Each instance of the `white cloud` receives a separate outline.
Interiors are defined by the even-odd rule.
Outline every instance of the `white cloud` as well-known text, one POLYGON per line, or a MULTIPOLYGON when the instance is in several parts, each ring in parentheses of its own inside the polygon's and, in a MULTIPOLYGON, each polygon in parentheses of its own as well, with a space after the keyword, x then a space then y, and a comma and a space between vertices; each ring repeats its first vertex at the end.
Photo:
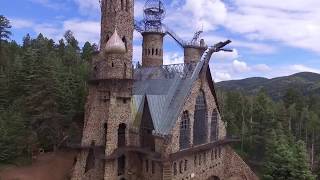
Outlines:
POLYGON ((64 31, 69 30, 71 30, 75 35, 78 41, 81 42, 91 41, 92 42, 98 43, 100 39, 100 22, 92 21, 73 20, 67 20, 66 22, 65 20, 63 27, 64 31))
POLYGON ((29 20, 23 19, 9 18, 11 23, 14 29, 15 28, 20 29, 25 28, 29 28, 33 26, 34 26, 34 22, 33 22, 29 20))
POLYGON ((254 68, 254 69, 258 71, 265 71, 263 72, 267 71, 270 71, 271 69, 268 65, 264 64, 259 64, 252 67, 254 68))
POLYGON ((194 26, 199 28, 203 26, 204 30, 212 30, 216 28, 215 26, 224 23, 225 20, 227 15, 227 9, 224 3, 220 0, 186 0, 186 2, 182 9, 182 10, 186 12, 190 12, 192 14, 192 18, 188 17, 190 22, 188 22, 194 26))
POLYGON ((142 47, 138 45, 139 46, 133 46, 133 63, 136 64, 138 62, 143 63, 141 62, 142 58, 142 47))
POLYGON ((234 60, 238 58, 239 58, 238 50, 237 49, 233 49, 233 51, 231 52, 219 51, 221 52, 215 53, 213 54, 211 62, 213 59, 213 61, 218 60, 225 61, 234 60))
POLYGON ((93 15, 98 15, 96 14, 100 13, 100 5, 98 0, 74 0, 74 2, 78 5, 80 13, 86 15, 92 16, 93 15))
POLYGON ((140 19, 144 18, 143 17, 144 2, 142 1, 135 1, 134 14, 135 18, 140 19))
POLYGON ((230 74, 226 72, 214 72, 213 77, 213 79, 217 82, 230 80, 232 79, 230 74))
POLYGON ((28 0, 31 2, 39 4, 45 7, 50 8, 56 10, 60 10, 65 8, 64 3, 64 1, 54 2, 53 2, 50 0, 28 0))
POLYGON ((294 71, 301 72, 311 72, 320 73, 320 69, 317 69, 305 66, 305 65, 300 64, 297 64, 290 66, 290 69, 294 71))
POLYGON ((247 64, 246 62, 237 60, 234 60, 233 63, 233 69, 237 72, 241 73, 249 71, 251 69, 247 64))
POLYGON ((182 54, 175 52, 164 52, 163 62, 165 65, 172 64, 177 64, 182 63, 184 62, 184 58, 182 54))
POLYGON ((307 0, 303 1, 299 0, 282 0, 281 2, 276 0, 264 1, 240 0, 235 0, 234 2, 235 8, 234 8, 228 12, 228 16, 225 27, 229 30, 233 32, 242 34, 247 40, 256 41, 261 41, 270 40, 282 43, 289 46, 311 50, 320 53, 320 44, 316 41, 320 39, 320 14, 319 9, 320 5, 320 1, 316 0, 307 0))
POLYGON ((13 28, 19 29, 30 28, 34 30, 34 32, 38 34, 41 33, 45 36, 51 38, 56 41, 57 41, 62 38, 64 34, 67 30, 71 30, 74 34, 77 40, 79 41, 80 45, 84 44, 87 40, 94 43, 99 44, 100 38, 100 22, 96 21, 86 21, 78 19, 71 19, 63 21, 48 23, 38 23, 25 19, 14 18, 10 18, 13 28))
POLYGON ((244 41, 234 40, 231 45, 240 48, 245 48, 249 49, 252 54, 271 54, 277 51, 277 49, 273 46, 269 45, 265 43, 261 43, 253 42, 244 41))

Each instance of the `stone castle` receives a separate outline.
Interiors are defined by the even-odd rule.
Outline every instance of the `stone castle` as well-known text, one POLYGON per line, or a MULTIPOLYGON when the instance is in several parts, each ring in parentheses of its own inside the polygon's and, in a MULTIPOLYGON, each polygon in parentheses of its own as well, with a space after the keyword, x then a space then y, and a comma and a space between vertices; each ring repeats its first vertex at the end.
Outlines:
POLYGON ((185 45, 185 55, 183 64, 169 65, 163 65, 163 38, 167 32, 159 31, 142 31, 143 40, 142 67, 133 68, 132 64, 133 52, 133 32, 135 28, 134 13, 134 0, 101 0, 102 13, 101 24, 101 48, 99 53, 92 61, 92 71, 89 81, 89 92, 85 109, 85 119, 82 140, 72 176, 72 180, 105 180, 189 180, 254 180, 258 179, 246 164, 234 151, 229 145, 235 140, 227 138, 225 125, 220 116, 214 84, 210 71, 209 62, 212 54, 217 49, 205 45, 203 40, 197 45, 185 45))

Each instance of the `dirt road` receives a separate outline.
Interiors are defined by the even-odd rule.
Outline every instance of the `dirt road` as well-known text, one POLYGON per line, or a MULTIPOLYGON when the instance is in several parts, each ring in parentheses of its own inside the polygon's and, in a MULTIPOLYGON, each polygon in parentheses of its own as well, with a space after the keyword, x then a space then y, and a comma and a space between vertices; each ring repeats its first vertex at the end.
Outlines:
POLYGON ((74 159, 76 156, 76 152, 57 152, 55 153, 48 153, 41 156, 35 161, 32 165, 24 167, 13 167, 0 170, 0 180, 65 180, 69 176, 73 166, 74 159))

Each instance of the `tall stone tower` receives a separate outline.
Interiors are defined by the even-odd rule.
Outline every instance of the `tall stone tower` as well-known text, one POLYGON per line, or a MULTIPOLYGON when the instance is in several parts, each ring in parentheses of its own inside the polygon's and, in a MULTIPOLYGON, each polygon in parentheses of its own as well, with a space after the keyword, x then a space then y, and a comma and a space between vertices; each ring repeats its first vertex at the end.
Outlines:
POLYGON ((143 42, 142 46, 143 50, 142 55, 142 66, 145 67, 151 67, 162 66, 163 64, 163 38, 165 35, 164 33, 160 32, 143 32, 142 34, 143 38, 143 42))
POLYGON ((184 62, 185 64, 194 63, 198 63, 200 61, 203 54, 207 48, 203 39, 201 39, 199 45, 191 44, 193 45, 188 45, 184 46, 184 62))
POLYGON ((154 67, 163 65, 163 39, 165 35, 163 28, 162 20, 164 19, 165 15, 165 10, 163 2, 160 0, 147 0, 144 7, 144 20, 137 24, 139 31, 143 35, 142 54, 142 67, 154 67))
POLYGON ((117 179, 125 176, 126 172, 125 168, 128 160, 124 156, 111 160, 106 160, 106 157, 111 155, 117 149, 125 146, 129 143, 128 139, 129 123, 132 119, 131 114, 131 106, 132 86, 133 82, 132 75, 132 47, 133 34, 134 0, 103 0, 101 3, 102 16, 101 23, 101 46, 100 54, 93 60, 90 80, 89 81, 89 92, 85 109, 85 120, 81 145, 78 147, 80 150, 74 170, 72 180, 97 179, 117 179))

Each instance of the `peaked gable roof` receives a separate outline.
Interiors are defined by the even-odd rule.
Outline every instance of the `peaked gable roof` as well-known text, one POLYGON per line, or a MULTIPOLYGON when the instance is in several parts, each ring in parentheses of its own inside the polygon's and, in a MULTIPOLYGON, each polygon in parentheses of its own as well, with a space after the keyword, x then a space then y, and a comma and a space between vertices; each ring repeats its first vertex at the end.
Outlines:
POLYGON ((158 67, 146 68, 139 68, 134 71, 134 76, 135 82, 133 88, 133 96, 132 105, 133 119, 134 117, 133 126, 139 128, 144 107, 144 101, 147 101, 150 111, 155 130, 154 134, 162 136, 163 135, 168 135, 174 126, 183 107, 183 105, 190 92, 195 81, 199 78, 201 70, 203 69, 207 70, 206 75, 207 79, 209 78, 210 88, 216 99, 213 82, 208 64, 214 50, 209 48, 204 54, 200 62, 193 64, 184 64, 170 65, 158 67))

